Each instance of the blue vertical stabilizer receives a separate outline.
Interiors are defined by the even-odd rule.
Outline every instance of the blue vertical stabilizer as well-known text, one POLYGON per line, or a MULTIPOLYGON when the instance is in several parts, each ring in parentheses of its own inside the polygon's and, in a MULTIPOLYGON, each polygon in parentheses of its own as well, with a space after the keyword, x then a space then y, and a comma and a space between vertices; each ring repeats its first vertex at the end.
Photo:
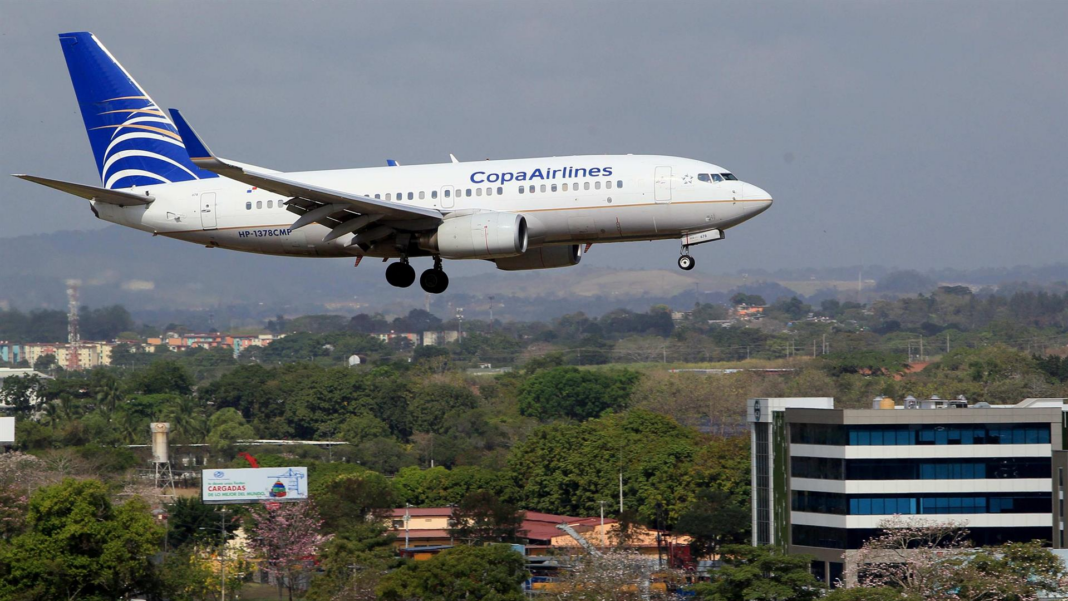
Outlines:
POLYGON ((60 40, 103 186, 108 189, 123 188, 219 177, 214 173, 200 169, 192 163, 173 123, 99 41, 89 32, 60 33, 60 40))

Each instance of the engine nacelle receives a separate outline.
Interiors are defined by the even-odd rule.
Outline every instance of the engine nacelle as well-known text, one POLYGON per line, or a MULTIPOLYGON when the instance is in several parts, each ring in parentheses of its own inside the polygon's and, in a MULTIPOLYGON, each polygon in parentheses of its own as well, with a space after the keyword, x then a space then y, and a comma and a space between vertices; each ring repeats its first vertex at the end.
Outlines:
POLYGON ((522 255, 527 249, 528 237, 526 220, 522 215, 504 212, 481 212, 446 219, 438 228, 435 233, 418 241, 419 247, 448 259, 492 259, 522 255))
POLYGON ((518 256, 499 259, 495 261, 498 269, 509 271, 544 269, 575 266, 581 261, 582 249, 580 245, 564 245, 562 246, 544 246, 532 249, 518 256))

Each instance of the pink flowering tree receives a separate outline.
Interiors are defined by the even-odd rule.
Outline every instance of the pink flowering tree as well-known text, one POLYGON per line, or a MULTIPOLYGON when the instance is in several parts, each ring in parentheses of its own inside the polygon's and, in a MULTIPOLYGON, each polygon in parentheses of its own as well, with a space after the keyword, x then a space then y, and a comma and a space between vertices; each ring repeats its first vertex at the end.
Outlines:
POLYGON ((296 596, 302 596, 307 589, 314 569, 314 563, 320 548, 326 539, 320 532, 322 521, 312 500, 298 502, 270 503, 259 506, 251 514, 251 534, 250 547, 261 559, 265 568, 275 579, 279 588, 279 596, 281 600, 283 588, 288 590, 290 601, 296 596))
POLYGON ((846 582, 854 581, 858 587, 878 589, 888 588, 900 591, 903 597, 937 601, 1033 601, 1040 591, 1060 591, 1065 585, 1066 570, 1060 560, 1039 542, 1006 544, 996 547, 977 549, 971 543, 963 522, 932 520, 895 516, 879 523, 882 534, 866 542, 847 562, 846 582))

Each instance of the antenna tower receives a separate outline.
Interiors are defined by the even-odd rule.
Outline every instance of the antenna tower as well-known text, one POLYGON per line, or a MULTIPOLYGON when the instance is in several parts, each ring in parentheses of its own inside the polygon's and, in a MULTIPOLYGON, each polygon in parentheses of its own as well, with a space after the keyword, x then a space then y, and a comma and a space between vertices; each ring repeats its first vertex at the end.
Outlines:
POLYGON ((80 280, 67 280, 68 312, 68 349, 66 370, 80 370, 79 345, 80 341, 79 320, 79 292, 80 280))

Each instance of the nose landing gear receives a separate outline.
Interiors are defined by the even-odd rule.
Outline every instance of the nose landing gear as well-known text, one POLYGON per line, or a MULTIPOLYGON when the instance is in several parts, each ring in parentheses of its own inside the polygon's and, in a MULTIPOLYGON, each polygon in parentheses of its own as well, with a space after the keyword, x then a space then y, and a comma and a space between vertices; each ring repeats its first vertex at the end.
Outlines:
POLYGON ((680 250, 680 256, 678 260, 678 265, 680 269, 688 271, 693 269, 695 265, 695 261, 689 253, 689 245, 683 244, 680 250))
POLYGON ((446 273, 442 270, 440 257, 434 257, 434 267, 423 272, 420 277, 420 285, 426 292, 434 294, 439 294, 443 292, 447 289, 449 283, 449 279, 446 273))

